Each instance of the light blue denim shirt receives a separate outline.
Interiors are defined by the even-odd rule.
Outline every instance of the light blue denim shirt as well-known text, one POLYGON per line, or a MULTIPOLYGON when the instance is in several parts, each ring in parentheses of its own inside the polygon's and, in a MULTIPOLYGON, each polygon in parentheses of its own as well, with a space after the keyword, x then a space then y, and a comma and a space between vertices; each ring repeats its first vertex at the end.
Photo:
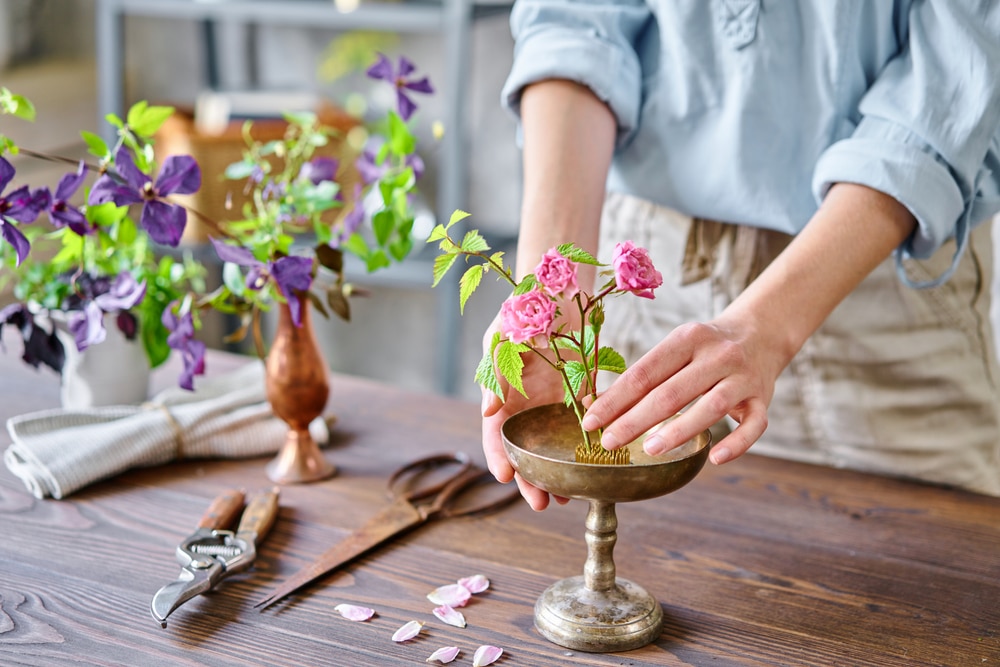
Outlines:
POLYGON ((920 226, 896 257, 928 258, 952 235, 958 239, 957 261, 967 239, 969 225, 983 222, 1000 209, 1000 2, 994 0, 621 0, 517 0, 510 22, 516 42, 514 64, 502 93, 502 102, 517 114, 521 90, 530 83, 553 77, 585 83, 615 114, 619 131, 608 189, 635 195, 695 216, 796 233, 807 223, 834 182, 860 183, 894 196, 914 214, 920 226))

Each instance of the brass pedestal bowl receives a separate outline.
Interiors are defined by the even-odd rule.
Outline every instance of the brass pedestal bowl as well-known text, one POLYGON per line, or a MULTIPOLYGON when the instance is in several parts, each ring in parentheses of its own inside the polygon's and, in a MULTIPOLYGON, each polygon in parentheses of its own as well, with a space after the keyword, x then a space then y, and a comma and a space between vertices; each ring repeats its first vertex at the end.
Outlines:
POLYGON ((668 494, 684 486, 698 474, 707 459, 711 443, 708 430, 678 448, 659 456, 650 456, 643 451, 641 439, 630 444, 631 465, 579 463, 575 461, 575 448, 582 438, 576 415, 563 404, 551 404, 528 409, 509 418, 502 427, 505 451, 513 467, 526 481, 552 494, 589 501, 585 538, 588 550, 583 575, 560 580, 548 588, 535 604, 535 624, 541 634, 554 643, 572 649, 591 652, 611 652, 635 649, 655 641, 662 629, 663 613, 657 601, 639 585, 617 576, 612 552, 617 539, 616 503, 644 500, 668 494))

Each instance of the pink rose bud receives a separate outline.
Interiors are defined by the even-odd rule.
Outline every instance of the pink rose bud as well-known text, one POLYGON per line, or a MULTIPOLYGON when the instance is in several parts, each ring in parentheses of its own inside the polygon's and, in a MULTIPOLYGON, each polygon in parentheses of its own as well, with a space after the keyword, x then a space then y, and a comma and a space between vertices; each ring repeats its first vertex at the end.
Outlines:
POLYGON ((435 604, 440 605, 446 605, 454 608, 465 606, 471 597, 471 592, 465 587, 458 584, 450 584, 436 589, 427 595, 428 599, 435 604))
POLYGON ((509 297, 501 306, 500 319, 501 332, 506 338, 515 343, 525 343, 534 340, 535 345, 544 346, 552 329, 557 305, 540 290, 536 289, 526 293, 509 297))
POLYGON ((503 649, 495 646, 487 645, 482 645, 475 651, 473 659, 473 667, 484 667, 492 664, 498 660, 503 653, 503 649))
POLYGON ((465 577, 458 580, 459 585, 467 589, 470 593, 475 594, 486 591, 490 586, 490 580, 480 573, 469 577, 465 577))
POLYGON ((620 290, 630 292, 638 296, 651 299, 655 297, 652 290, 662 285, 663 281, 661 273, 655 269, 646 249, 637 247, 630 240, 616 245, 613 255, 612 263, 615 274, 616 287, 620 290))
POLYGON ((554 297, 561 295, 567 298, 573 298, 578 292, 577 273, 576 264, 559 253, 556 248, 552 248, 544 254, 534 273, 536 279, 546 293, 554 297))

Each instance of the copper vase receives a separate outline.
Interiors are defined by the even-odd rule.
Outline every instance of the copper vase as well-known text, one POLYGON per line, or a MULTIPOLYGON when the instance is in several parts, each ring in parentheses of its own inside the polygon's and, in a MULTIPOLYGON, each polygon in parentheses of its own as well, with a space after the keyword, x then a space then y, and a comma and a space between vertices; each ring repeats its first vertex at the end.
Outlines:
POLYGON ((312 324, 309 304, 306 299, 301 310, 301 326, 295 326, 288 305, 280 303, 277 330, 265 363, 265 383, 266 393, 275 415, 288 424, 289 429, 284 443, 276 456, 267 466, 268 477, 276 483, 302 483, 316 481, 335 475, 336 468, 325 458, 309 432, 309 424, 323 413, 329 396, 329 371, 317 342, 312 324))

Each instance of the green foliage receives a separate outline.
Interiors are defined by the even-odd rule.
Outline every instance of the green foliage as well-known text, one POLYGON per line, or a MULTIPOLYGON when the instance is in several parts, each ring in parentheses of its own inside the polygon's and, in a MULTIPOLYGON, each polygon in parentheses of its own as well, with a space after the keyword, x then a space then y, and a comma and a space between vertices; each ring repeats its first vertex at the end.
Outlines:
POLYGON ((494 332, 489 349, 484 355, 478 365, 475 374, 475 381, 480 385, 497 396, 504 401, 504 396, 503 391, 495 372, 494 357, 496 349, 502 339, 500 332, 494 332))
POLYGON ((523 385, 523 376, 524 362, 521 355, 531 349, 525 344, 503 340, 497 346, 495 351, 496 367, 500 374, 512 388, 527 398, 526 392, 523 385))
POLYGON ((488 270, 487 265, 474 265, 465 272, 460 280, 460 312, 464 315, 464 308, 468 299, 480 284, 483 276, 488 270))

